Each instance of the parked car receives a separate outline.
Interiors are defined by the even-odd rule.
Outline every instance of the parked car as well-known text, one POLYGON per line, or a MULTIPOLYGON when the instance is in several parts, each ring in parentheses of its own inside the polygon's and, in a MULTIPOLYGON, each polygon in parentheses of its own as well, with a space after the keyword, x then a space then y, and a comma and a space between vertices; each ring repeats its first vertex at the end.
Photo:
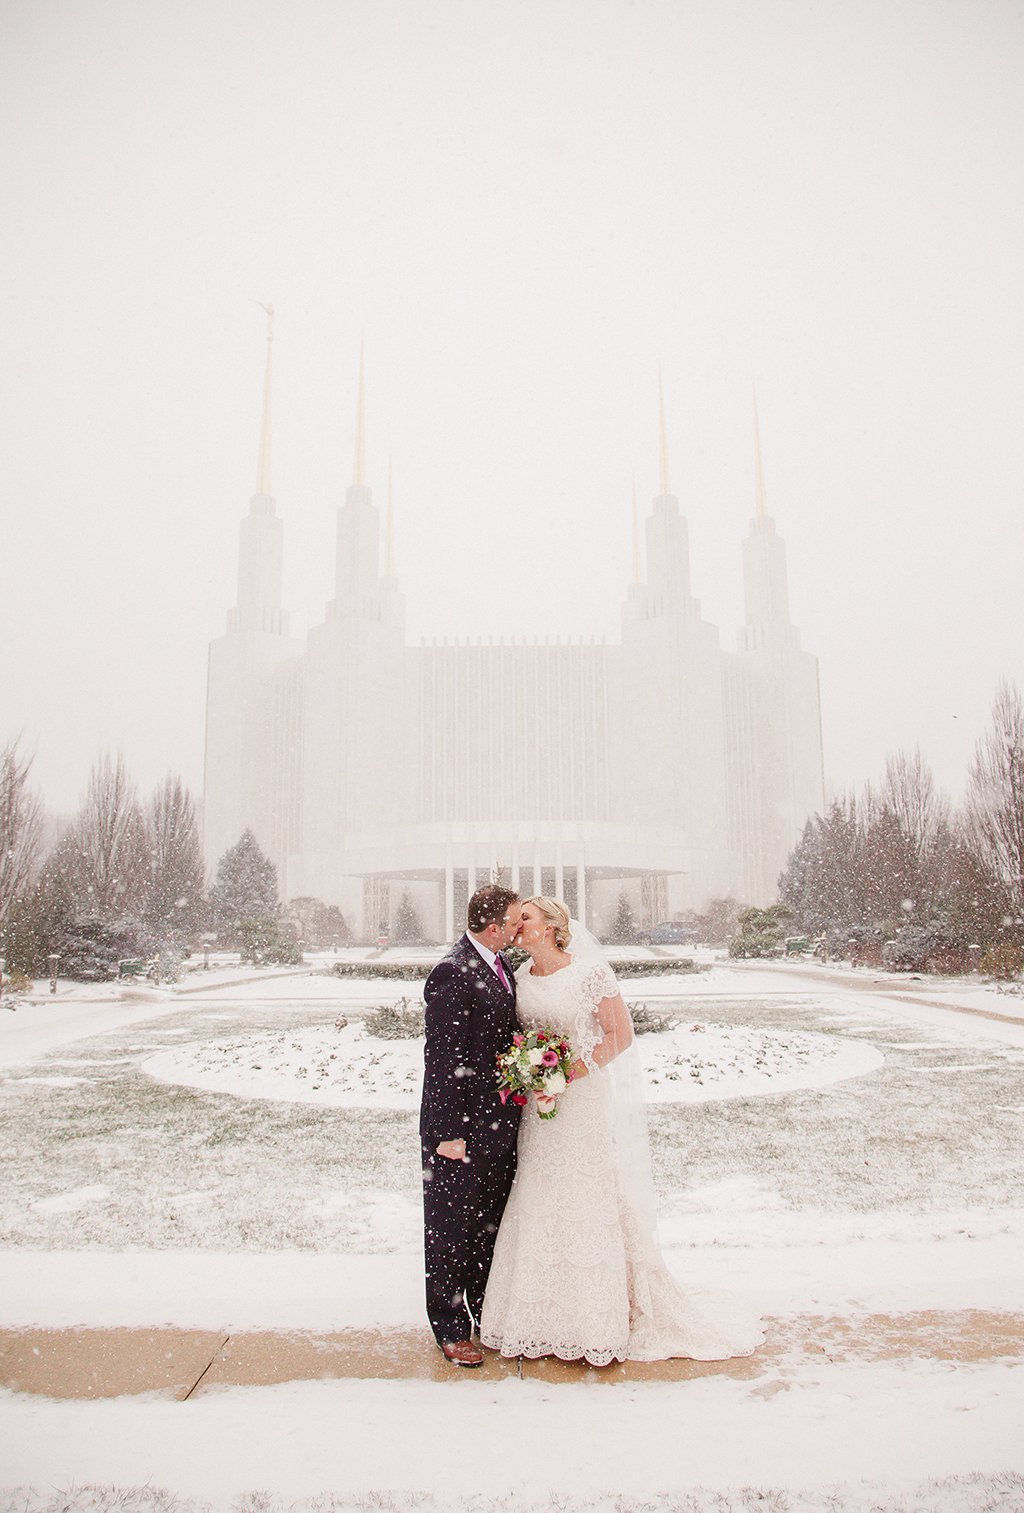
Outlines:
POLYGON ((665 921, 640 934, 641 943, 652 945, 687 945, 695 943, 699 937, 696 928, 678 921, 665 921))

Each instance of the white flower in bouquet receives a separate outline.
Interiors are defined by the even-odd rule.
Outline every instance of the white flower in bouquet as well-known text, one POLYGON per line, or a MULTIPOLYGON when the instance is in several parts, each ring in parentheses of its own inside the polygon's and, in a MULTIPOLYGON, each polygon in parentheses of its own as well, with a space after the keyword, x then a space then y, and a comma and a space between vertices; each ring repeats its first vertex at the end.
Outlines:
POLYGON ((512 1045, 496 1058, 497 1080, 497 1094, 503 1105, 509 1101, 521 1108, 528 1104, 532 1093, 543 1093, 549 1101, 549 1107, 538 1107, 537 1112, 542 1121, 554 1118, 557 1111, 556 1096, 564 1091, 573 1078, 573 1050, 569 1042, 548 1028, 517 1032, 513 1037, 512 1045))

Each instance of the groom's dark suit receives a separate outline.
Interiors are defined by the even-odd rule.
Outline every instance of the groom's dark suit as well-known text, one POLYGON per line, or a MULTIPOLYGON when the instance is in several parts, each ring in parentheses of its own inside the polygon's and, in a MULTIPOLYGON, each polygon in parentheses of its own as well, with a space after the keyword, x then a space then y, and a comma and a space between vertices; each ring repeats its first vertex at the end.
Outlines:
POLYGON ((510 965, 501 959, 510 987, 508 991, 466 934, 431 971, 424 988, 426 1011, 425 1070, 420 1120, 423 1166, 427 1313, 439 1345, 470 1338, 473 1320, 478 1324, 497 1231, 514 1176, 516 1140, 520 1111, 510 1100, 503 1106, 496 1091, 496 1056, 508 1047, 518 1027, 515 1015, 515 983, 510 965), (436 1155, 437 1145, 457 1138, 466 1140, 466 1162, 436 1155))

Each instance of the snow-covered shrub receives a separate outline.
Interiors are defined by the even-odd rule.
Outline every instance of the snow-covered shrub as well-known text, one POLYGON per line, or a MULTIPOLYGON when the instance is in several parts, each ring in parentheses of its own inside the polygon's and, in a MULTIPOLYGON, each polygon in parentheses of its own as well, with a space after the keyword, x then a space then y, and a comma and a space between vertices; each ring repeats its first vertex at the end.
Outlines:
POLYGON ((425 1016, 422 1004, 403 997, 392 1004, 381 1004, 364 1022, 366 1032, 376 1038, 388 1040, 420 1038, 425 1034, 425 1016))
POLYGON ((676 1021, 676 1016, 652 1009, 646 1001, 627 1002, 635 1035, 664 1032, 672 1028, 676 1021))
POLYGON ((781 905, 773 905, 765 909, 748 908, 739 915, 739 932, 729 941, 728 952, 732 958, 766 958, 781 955, 785 926, 791 917, 788 909, 781 905))
POLYGON ((926 971, 926 965, 932 942, 930 933, 926 926, 912 925, 902 929, 894 939, 886 943, 883 954, 883 963, 889 970, 898 971, 921 972, 926 971))
POLYGON ((151 960, 157 944, 152 934, 136 924, 109 925, 95 919, 75 922, 67 926, 54 947, 59 954, 58 971, 60 976, 81 981, 106 981, 119 976, 119 962, 126 959, 151 960))
POLYGON ((321 975, 335 976, 344 979, 409 981, 424 981, 430 970, 429 964, 382 962, 338 962, 325 969, 321 975))
POLYGON ((613 952, 612 957, 618 977, 633 977, 676 975, 704 972, 710 970, 710 964, 697 962, 691 957, 633 959, 619 956, 613 952))
POLYGON ((158 952, 149 974, 154 981, 171 984, 180 981, 184 971, 185 952, 173 947, 165 947, 158 952))
POLYGON ((946 919, 936 919, 922 925, 905 925, 894 939, 886 943, 883 952, 883 963, 889 970, 957 974, 967 970, 969 959, 968 949, 959 932, 946 919))
POLYGON ((983 953, 979 962, 979 972, 1000 981, 1010 981, 1019 976, 1024 968, 1024 949, 1017 942, 1005 941, 992 946, 983 953))
POLYGON ((254 964, 298 965, 302 960, 302 955, 294 936, 275 914, 237 921, 236 932, 244 959, 254 964))

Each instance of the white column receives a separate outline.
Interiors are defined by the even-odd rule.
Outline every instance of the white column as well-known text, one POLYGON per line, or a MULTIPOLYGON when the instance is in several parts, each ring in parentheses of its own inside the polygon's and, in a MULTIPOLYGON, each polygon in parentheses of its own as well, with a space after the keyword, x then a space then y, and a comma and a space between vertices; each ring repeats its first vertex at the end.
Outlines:
POLYGON ((518 828, 514 828, 512 833, 511 885, 512 890, 518 893, 521 891, 520 886, 519 833, 518 828))
POLYGON ((539 834, 535 836, 534 845, 533 874, 533 882, 532 891, 534 896, 540 896, 542 879, 541 844, 539 834))
POLYGON ((586 925, 587 919, 587 907, 584 844, 581 837, 578 845, 576 866, 577 884, 577 916, 581 924, 586 925))
POLYGON ((475 837, 471 837, 467 843, 467 903, 476 890, 476 854, 475 837))
POLYGON ((454 873, 450 843, 446 850, 444 890, 444 905, 445 939, 448 943, 455 939, 454 915, 454 873))
POLYGON ((556 843, 555 876, 555 897, 561 901, 564 897, 564 879, 563 856, 561 835, 559 834, 556 843))

